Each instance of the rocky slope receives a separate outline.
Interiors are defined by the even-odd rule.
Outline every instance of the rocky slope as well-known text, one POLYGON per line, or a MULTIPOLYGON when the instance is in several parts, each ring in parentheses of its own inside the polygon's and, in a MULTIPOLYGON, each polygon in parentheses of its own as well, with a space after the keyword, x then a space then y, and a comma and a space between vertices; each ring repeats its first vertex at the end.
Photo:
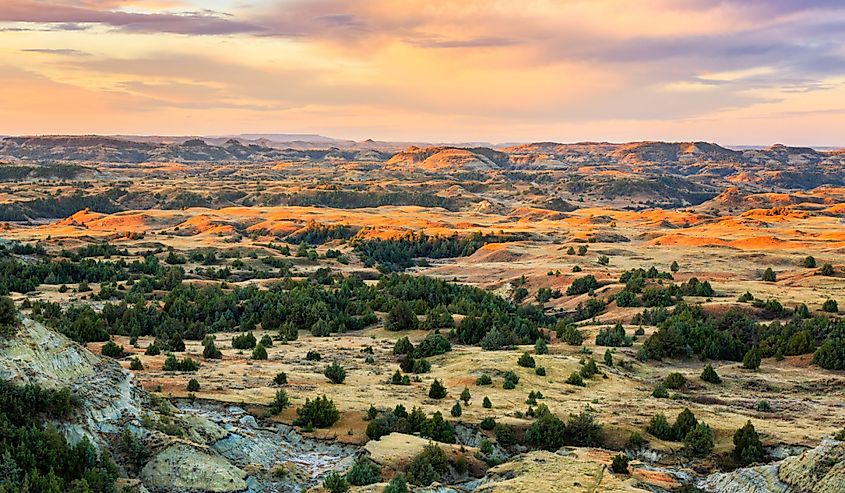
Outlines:
POLYGON ((163 400, 153 398, 136 384, 132 375, 113 360, 99 357, 78 344, 32 320, 24 319, 20 330, 12 337, 0 339, 0 378, 19 384, 33 383, 48 388, 67 387, 82 400, 77 416, 65 423, 55 423, 73 444, 85 436, 101 450, 109 451, 127 477, 140 479, 139 491, 158 493, 195 492, 217 492, 301 491, 316 484, 331 470, 344 470, 350 466, 356 453, 355 448, 305 439, 289 427, 261 428, 253 417, 240 408, 190 404, 178 408, 163 400), (124 455, 123 438, 128 431, 151 453, 144 464, 135 464, 124 455))
POLYGON ((799 455, 786 458, 781 461, 761 466, 740 469, 732 472, 715 474, 700 481, 698 487, 707 492, 717 493, 839 493, 845 491, 845 442, 830 439, 824 441, 818 446, 799 455))

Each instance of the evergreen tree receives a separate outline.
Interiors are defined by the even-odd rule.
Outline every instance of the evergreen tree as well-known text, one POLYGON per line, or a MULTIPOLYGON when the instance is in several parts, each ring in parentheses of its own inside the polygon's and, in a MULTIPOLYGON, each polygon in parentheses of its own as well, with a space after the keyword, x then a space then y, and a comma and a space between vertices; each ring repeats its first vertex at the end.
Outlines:
POLYGON ((262 344, 257 344, 252 353, 252 360, 266 360, 268 356, 266 350, 262 344))
POLYGON ((468 407, 471 396, 469 389, 466 386, 461 393, 460 396, 460 400, 463 401, 464 405, 468 407))
POLYGON ((435 399, 441 399, 446 397, 447 393, 446 389, 439 380, 435 379, 433 383, 431 384, 430 389, 428 394, 430 398, 435 399))
POLYGON ((452 417, 460 417, 462 413, 462 409, 459 401, 456 401, 452 408, 450 412, 452 417))
POLYGON ((403 301, 399 301, 391 308, 387 315, 385 322, 385 329, 392 331, 415 330, 419 324, 419 319, 412 309, 409 304, 403 301))
POLYGON ((771 267, 768 267, 765 271, 762 277, 762 280, 766 282, 776 282, 777 280, 777 276, 776 274, 771 267))
POLYGON ((346 377, 346 372, 344 368, 336 362, 334 362, 325 369, 324 374, 332 383, 336 384, 340 384, 344 382, 346 377))
POLYGON ((720 384, 722 380, 713 368, 711 364, 708 364, 704 369, 700 377, 703 381, 715 384, 720 384))
POLYGON ((745 355, 742 363, 744 368, 752 370, 758 370, 760 366, 761 362, 761 356, 759 348, 756 346, 750 349, 745 355))
POLYGON ((755 429, 749 419, 744 426, 736 431, 733 437, 734 449, 733 454, 734 458, 740 465, 745 466, 763 461, 765 455, 763 446, 755 429))

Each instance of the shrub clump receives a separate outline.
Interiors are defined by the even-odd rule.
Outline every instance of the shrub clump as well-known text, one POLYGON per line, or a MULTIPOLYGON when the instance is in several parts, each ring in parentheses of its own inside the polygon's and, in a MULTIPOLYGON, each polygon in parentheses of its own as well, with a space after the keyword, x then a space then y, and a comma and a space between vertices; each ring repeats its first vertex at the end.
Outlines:
POLYGON ((527 352, 524 352, 520 357, 517 362, 519 366, 527 368, 534 368, 536 365, 534 358, 527 352))
POLYGON ((713 368, 711 364, 708 364, 703 370, 701 375, 701 379, 706 382, 716 384, 721 384, 722 380, 713 368))
POLYGON ((430 398, 435 399, 441 399, 446 397, 447 393, 446 389, 439 380, 435 379, 431 385, 428 394, 430 398))
POLYGON ((306 398, 305 404, 297 410, 298 419, 294 423, 299 426, 308 426, 318 428, 326 428, 331 426, 337 422, 340 418, 340 414, 333 401, 324 396, 320 396, 312 400, 306 398))
POLYGON ((335 362, 325 368, 324 374, 332 383, 337 384, 341 384, 345 381, 346 375, 346 371, 342 366, 335 362))

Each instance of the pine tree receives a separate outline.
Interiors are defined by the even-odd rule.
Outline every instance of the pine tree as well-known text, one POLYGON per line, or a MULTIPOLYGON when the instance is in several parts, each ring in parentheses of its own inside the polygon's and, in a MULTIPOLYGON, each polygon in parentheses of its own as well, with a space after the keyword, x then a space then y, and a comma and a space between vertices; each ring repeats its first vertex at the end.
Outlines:
POLYGON ((776 282, 777 280, 777 276, 776 274, 771 267, 768 267, 765 271, 762 277, 762 280, 766 282, 776 282))
POLYGON ((431 384, 428 396, 433 399, 441 399, 446 397, 447 393, 446 389, 439 380, 435 379, 433 383, 431 384))
POLYGON ((715 384, 720 384, 722 380, 721 379, 713 368, 711 364, 708 364, 704 369, 700 377, 703 381, 715 384))
POLYGON ((456 401, 454 405, 451 410, 451 415, 454 417, 460 417, 462 413, 462 409, 460 404, 461 403, 456 401))
POLYGON ((252 353, 252 360, 266 360, 268 356, 266 350, 263 345, 259 344, 255 346, 255 348, 252 353))
POLYGON ((762 461, 765 455, 763 446, 755 429, 749 419, 744 426, 736 431, 733 437, 734 449, 733 456, 738 463, 743 466, 762 461))
POLYGON ((466 386, 461 393, 460 396, 460 400, 463 401, 464 405, 468 407, 471 396, 469 389, 466 386))
POLYGON ((746 353, 743 359, 743 367, 747 369, 755 370, 755 371, 759 369, 761 362, 761 356, 759 348, 755 346, 746 353))

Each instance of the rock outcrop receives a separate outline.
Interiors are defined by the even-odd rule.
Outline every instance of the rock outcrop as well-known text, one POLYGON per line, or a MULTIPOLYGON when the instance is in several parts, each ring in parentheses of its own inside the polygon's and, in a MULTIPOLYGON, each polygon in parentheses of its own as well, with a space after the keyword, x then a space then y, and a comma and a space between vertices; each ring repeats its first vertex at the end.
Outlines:
POLYGON ((30 319, 24 319, 15 336, 0 338, 0 378, 19 384, 36 384, 48 388, 69 388, 81 401, 80 409, 70 421, 55 424, 73 444, 85 436, 101 450, 109 452, 119 465, 123 463, 120 446, 122 434, 129 430, 151 453, 145 464, 124 464, 122 484, 131 484, 134 491, 158 493, 205 492, 223 493, 273 491, 299 491, 315 485, 331 470, 343 471, 352 465, 356 451, 353 447, 305 439, 290 427, 262 428, 243 409, 212 404, 177 408, 165 401, 154 399, 136 384, 132 374, 121 367, 114 359, 98 357, 82 346, 30 319))
POLYGON ((730 493, 838 493, 845 491, 845 442, 827 439, 823 441, 820 445, 801 454, 787 458, 781 461, 765 465, 739 469, 729 473, 714 474, 699 481, 698 487, 707 492, 730 493))

